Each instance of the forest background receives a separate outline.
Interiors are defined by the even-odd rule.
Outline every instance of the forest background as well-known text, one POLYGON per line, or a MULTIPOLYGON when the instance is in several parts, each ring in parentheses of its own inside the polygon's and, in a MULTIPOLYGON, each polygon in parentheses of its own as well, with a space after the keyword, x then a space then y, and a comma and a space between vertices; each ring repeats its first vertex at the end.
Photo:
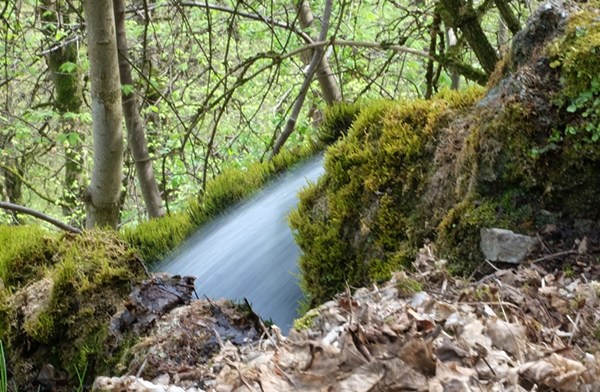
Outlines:
MULTIPOLYGON (((488 0, 477 2, 458 0, 419 1, 375 0, 309 1, 251 0, 199 1, 137 1, 8 0, 0 11, 0 133, 0 196, 3 202, 26 206, 81 228, 85 226, 85 203, 88 202, 88 224, 130 225, 183 208, 206 187, 207 180, 230 168, 243 168, 258 160, 268 160, 284 146, 291 149, 310 144, 327 108, 336 103, 375 99, 430 97, 441 89, 486 83, 502 53, 534 5, 524 1, 488 0), (111 192, 108 186, 98 186, 98 176, 109 177, 117 192, 110 208, 116 218, 91 220, 89 206, 94 201, 94 184, 103 195, 111 192), (107 101, 122 106, 123 115, 115 111, 112 125, 102 129, 97 107, 107 108, 107 101), (121 128, 127 131, 128 148, 108 150, 107 159, 98 158, 109 145, 106 135, 122 141, 121 128), (101 51, 111 39, 118 48, 118 61, 101 51), (120 79, 117 84, 109 83, 111 75, 120 79), (121 170, 118 156, 124 157, 121 170)), ((8 209, 0 215, 0 223, 27 223, 32 218, 8 209)))

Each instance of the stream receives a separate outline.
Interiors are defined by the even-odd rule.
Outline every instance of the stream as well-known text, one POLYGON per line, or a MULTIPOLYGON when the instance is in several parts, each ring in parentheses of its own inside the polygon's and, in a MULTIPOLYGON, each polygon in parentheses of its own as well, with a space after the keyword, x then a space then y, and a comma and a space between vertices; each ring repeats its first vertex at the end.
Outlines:
POLYGON ((287 215, 297 203, 297 193, 310 181, 314 183, 323 172, 321 155, 288 171, 247 201, 233 208, 203 227, 182 245, 176 253, 154 269, 174 274, 196 276, 196 289, 199 297, 207 296, 212 299, 227 298, 235 300, 248 299, 254 311, 266 320, 271 319, 285 334, 291 328, 294 318, 298 317, 297 308, 303 296, 298 284, 298 259, 299 251, 287 222, 287 215))

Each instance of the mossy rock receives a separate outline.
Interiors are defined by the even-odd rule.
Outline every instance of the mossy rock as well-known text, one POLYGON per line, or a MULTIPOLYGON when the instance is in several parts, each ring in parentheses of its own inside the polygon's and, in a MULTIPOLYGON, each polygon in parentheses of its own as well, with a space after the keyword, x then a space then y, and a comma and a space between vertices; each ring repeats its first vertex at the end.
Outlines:
POLYGON ((296 238, 303 252, 300 260, 303 287, 313 304, 320 302, 343 290, 346 284, 357 286, 389 278, 392 272, 414 256, 417 244, 423 239, 424 231, 413 223, 420 219, 418 195, 423 194, 427 187, 431 163, 440 131, 460 113, 465 112, 481 95, 481 90, 469 90, 461 93, 445 93, 430 101, 422 100, 394 102, 379 101, 363 107, 347 136, 328 149, 325 158, 325 175, 313 186, 301 193, 299 208, 290 215, 291 226, 296 230, 296 238))
POLYGON ((67 385, 78 384, 78 375, 86 369, 88 379, 99 371, 108 370, 111 363, 111 350, 116 349, 108 332, 109 320, 127 297, 133 284, 141 281, 145 276, 145 267, 133 251, 117 238, 115 232, 93 231, 76 236, 66 235, 61 239, 49 244, 45 254, 51 256, 30 274, 38 278, 25 285, 8 287, 3 290, 0 312, 0 338, 5 344, 8 364, 14 381, 20 390, 36 390, 32 383, 38 371, 46 364, 51 364, 58 372, 65 371, 67 385))
POLYGON ((386 278, 394 270, 410 262, 423 240, 430 239, 455 272, 469 274, 483 262, 478 246, 481 227, 499 227, 534 236, 548 216, 560 216, 560 223, 567 225, 581 219, 597 222, 600 218, 600 176, 596 173, 600 163, 600 62, 596 61, 600 52, 600 24, 596 2, 566 21, 560 8, 542 8, 536 16, 544 19, 544 24, 532 24, 520 35, 540 46, 532 48, 519 47, 519 56, 507 57, 502 67, 506 75, 482 97, 482 92, 444 93, 430 101, 374 102, 362 106, 347 135, 327 150, 325 157, 325 174, 318 183, 303 192, 298 209, 291 216, 291 223, 302 251, 300 262, 303 288, 313 306, 324 301, 348 287, 356 287, 386 278))

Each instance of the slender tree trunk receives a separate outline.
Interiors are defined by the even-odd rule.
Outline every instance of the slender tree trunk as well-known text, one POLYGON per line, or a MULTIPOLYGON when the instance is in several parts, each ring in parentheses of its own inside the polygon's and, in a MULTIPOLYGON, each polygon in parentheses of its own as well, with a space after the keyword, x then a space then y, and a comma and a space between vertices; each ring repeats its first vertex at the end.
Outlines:
POLYGON ((445 19, 446 24, 460 29, 487 75, 492 73, 498 60, 496 52, 486 36, 477 18, 476 13, 471 4, 462 0, 441 0, 440 4, 441 6, 440 13, 445 19))
MULTIPOLYGON (((329 105, 336 102, 340 102, 342 98, 341 92, 337 81, 332 71, 328 60, 326 56, 322 56, 322 58, 318 65, 315 73, 321 89, 325 102, 329 105)), ((301 27, 305 29, 309 28, 312 24, 314 19, 311 9, 310 4, 308 0, 296 0, 296 5, 301 27)))
MULTIPOLYGON (((128 134, 129 148, 134 160, 138 179, 143 197, 148 213, 151 218, 159 217, 163 216, 165 212, 162 206, 162 202, 160 194, 153 170, 152 162, 149 156, 143 123, 139 113, 138 105, 135 93, 132 91, 127 94, 123 92, 122 99, 123 110, 128 134)), ((122 85, 133 86, 133 80, 129 61, 127 41, 125 27, 125 9, 124 0, 113 0, 117 41, 119 58, 120 81, 122 85)))
MULTIPOLYGON (((457 39, 455 32, 452 28, 446 28, 446 34, 448 45, 448 50, 452 50, 458 44, 457 39)), ((450 74, 451 80, 451 90, 458 90, 460 87, 460 80, 461 74, 454 69, 450 69, 451 76, 450 74)))
MULTIPOLYGON (((292 112, 286 124, 285 128, 275 143, 271 157, 273 157, 277 155, 289 137, 294 131, 298 116, 302 107, 311 82, 316 70, 324 55, 324 47, 319 47, 314 50, 312 58, 308 68, 306 76, 292 110, 292 112)), ((323 41, 326 39, 329 26, 329 21, 331 14, 332 0, 326 0, 323 15, 323 20, 319 37, 319 41, 323 41)))
POLYGON ((432 97, 435 86, 434 85, 434 62, 433 58, 435 57, 437 48, 437 38, 440 31, 441 19, 440 15, 436 12, 434 15, 430 31, 430 40, 429 53, 432 58, 428 61, 426 73, 426 89, 425 98, 428 99, 432 97))
POLYGON ((96 226, 108 226, 116 228, 119 220, 119 199, 121 184, 123 153, 123 137, 121 127, 122 113, 121 96, 113 6, 111 0, 83 0, 87 26, 88 50, 90 62, 91 97, 93 126, 94 162, 91 183, 86 193, 87 216, 86 225, 88 229, 96 226))
POLYGON ((82 146, 83 142, 83 136, 79 131, 80 126, 79 121, 71 116, 64 116, 68 113, 80 113, 82 104, 81 76, 79 71, 79 67, 74 65, 78 62, 77 43, 73 42, 65 44, 55 40, 56 30, 69 22, 69 7, 61 1, 53 0, 43 0, 41 6, 41 19, 43 23, 43 31, 50 45, 51 50, 47 56, 48 66, 51 74, 55 89, 54 101, 53 105, 61 116, 60 126, 66 141, 64 149, 65 157, 65 172, 63 198, 64 202, 63 213, 66 217, 78 210, 78 202, 83 192, 82 176, 83 164, 82 146))
POLYGON ((521 27, 518 19, 513 12, 510 6, 506 0, 495 0, 495 4, 500 14, 502 19, 506 24, 506 25, 513 35, 520 31, 521 27))

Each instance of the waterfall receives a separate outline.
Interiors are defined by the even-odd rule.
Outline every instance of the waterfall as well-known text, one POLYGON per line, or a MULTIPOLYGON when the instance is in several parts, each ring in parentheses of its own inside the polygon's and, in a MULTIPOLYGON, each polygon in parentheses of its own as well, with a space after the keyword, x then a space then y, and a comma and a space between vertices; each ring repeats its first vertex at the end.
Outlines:
POLYGON ((297 317, 297 307, 303 296, 298 285, 298 250, 287 222, 287 215, 297 202, 297 192, 310 181, 314 182, 322 173, 322 155, 285 173, 254 197, 228 211, 203 227, 183 244, 175 254, 154 269, 174 274, 196 276, 196 290, 201 297, 205 295, 212 299, 226 298, 234 300, 248 299, 256 313, 266 320, 272 319, 285 333, 291 328, 293 319, 297 317))

